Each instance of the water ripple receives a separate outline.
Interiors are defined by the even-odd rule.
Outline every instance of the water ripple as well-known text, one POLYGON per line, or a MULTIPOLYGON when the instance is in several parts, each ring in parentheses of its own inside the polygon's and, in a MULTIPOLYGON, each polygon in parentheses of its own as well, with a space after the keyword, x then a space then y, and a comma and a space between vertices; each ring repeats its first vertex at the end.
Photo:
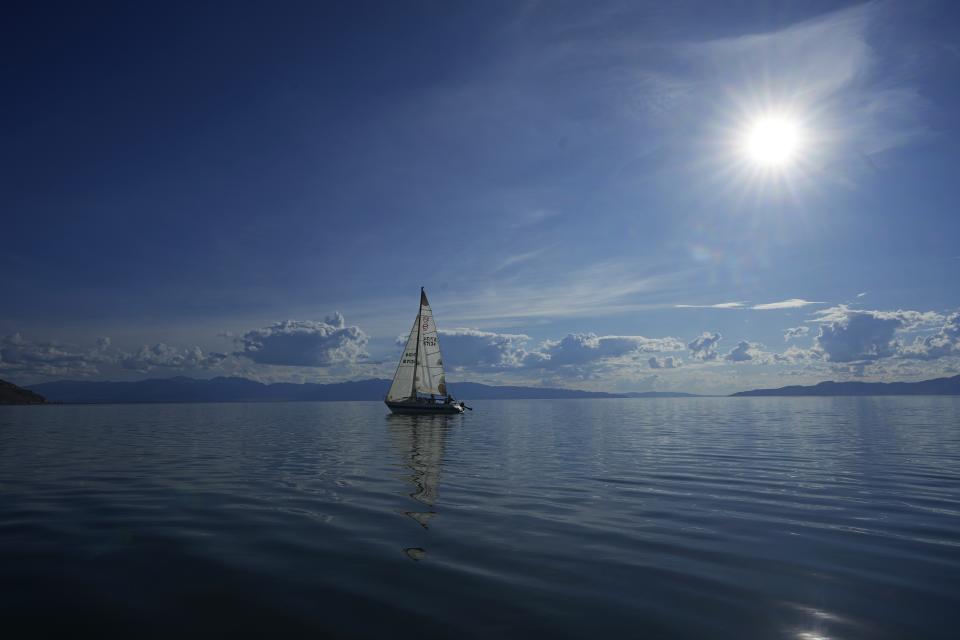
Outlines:
POLYGON ((596 637, 600 635, 670 637, 857 638, 954 637, 960 605, 960 431, 960 398, 942 398, 716 399, 519 402, 476 402, 470 415, 426 418, 387 416, 380 403, 341 403, 0 407, 0 611, 8 625, 30 622, 39 636, 83 632, 129 636, 212 635, 491 637, 596 637))

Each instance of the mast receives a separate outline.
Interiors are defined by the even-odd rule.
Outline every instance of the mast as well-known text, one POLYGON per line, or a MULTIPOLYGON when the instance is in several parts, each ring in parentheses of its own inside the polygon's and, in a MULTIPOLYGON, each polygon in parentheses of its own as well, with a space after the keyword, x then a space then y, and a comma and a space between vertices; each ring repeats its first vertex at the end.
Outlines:
POLYGON ((415 353, 413 376, 412 377, 411 399, 416 399, 417 368, 419 363, 419 350, 421 333, 422 313, 423 304, 426 299, 423 286, 421 288, 421 295, 420 306, 418 307, 417 324, 417 337, 415 353))

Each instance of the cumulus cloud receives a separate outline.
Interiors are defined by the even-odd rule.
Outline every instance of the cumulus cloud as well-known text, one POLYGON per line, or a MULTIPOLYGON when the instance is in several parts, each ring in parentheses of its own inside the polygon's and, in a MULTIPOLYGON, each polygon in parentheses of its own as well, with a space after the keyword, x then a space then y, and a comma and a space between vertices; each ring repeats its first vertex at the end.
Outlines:
POLYGON ((690 351, 693 358, 703 361, 712 361, 717 359, 717 345, 723 336, 718 332, 705 332, 686 345, 690 351))
POLYGON ((955 312, 945 319, 944 324, 936 334, 928 336, 916 338, 913 344, 903 347, 901 355, 906 358, 924 360, 933 360, 948 356, 960 355, 960 312, 955 312))
POLYGON ((143 346, 139 351, 130 353, 114 347, 109 337, 98 338, 94 347, 85 347, 47 341, 28 339, 18 333, 0 338, 0 370, 10 375, 22 376, 29 379, 56 377, 88 377, 101 374, 103 369, 118 365, 126 369, 144 372, 156 368, 163 368, 181 370, 215 368, 228 356, 224 354, 205 352, 198 347, 180 349, 161 343, 150 346, 143 346))
POLYGON ((152 346, 143 346, 138 352, 121 356, 119 360, 121 365, 127 369, 143 372, 158 368, 173 369, 208 369, 217 367, 227 358, 226 354, 211 352, 205 352, 198 347, 180 349, 163 343, 158 343, 152 346))
MULTIPOLYGON (((483 331, 467 328, 440 331, 442 348, 447 361, 458 367, 489 368, 515 368, 522 365, 527 355, 524 344, 531 339, 525 334, 507 334, 483 331)), ((399 338, 401 344, 406 343, 407 335, 399 338)))
POLYGON ((786 341, 807 336, 809 333, 809 327, 803 326, 798 327, 788 328, 784 333, 784 340, 786 341))
POLYGON ((641 336, 599 336, 593 333, 582 333, 578 334, 570 334, 558 341, 546 341, 532 356, 534 363, 540 366, 549 366, 578 365, 600 360, 620 358, 644 353, 677 351, 683 349, 683 343, 675 338, 648 338, 641 336))
MULTIPOLYGON (((523 334, 509 334, 469 329, 455 329, 439 332, 446 361, 450 367, 492 371, 539 371, 553 375, 575 375, 582 378, 589 377, 601 369, 650 366, 646 356, 652 353, 665 353, 684 350, 684 344, 674 337, 652 338, 641 336, 604 336, 593 333, 572 333, 558 340, 546 340, 535 346, 528 345, 532 338, 523 334)), ((673 368, 680 365, 680 360, 670 357, 659 360, 653 358, 663 368, 673 368)), ((405 341, 406 335, 397 340, 405 341)))
POLYGON ((795 364, 820 360, 823 358, 823 353, 815 348, 809 349, 805 349, 794 346, 792 346, 781 353, 773 354, 773 361, 782 364, 795 364))
POLYGON ((245 357, 259 364, 291 366, 324 367, 356 363, 369 357, 366 348, 369 337, 357 326, 347 326, 343 316, 338 312, 322 321, 308 321, 291 320, 275 323, 265 328, 250 330, 234 340, 241 348, 233 354, 245 357))
POLYGON ((899 319, 891 317, 880 317, 866 312, 850 312, 842 319, 822 325, 815 341, 816 347, 823 352, 829 361, 846 363, 850 362, 875 360, 893 355, 896 350, 894 339, 895 332, 904 326, 899 319))
POLYGON ((724 356, 725 361, 736 363, 750 362, 752 364, 768 364, 777 361, 774 355, 762 350, 763 345, 746 341, 740 341, 733 349, 724 356))
POLYGON ((649 358, 648 365, 651 369, 673 369, 681 366, 682 362, 680 359, 672 356, 668 356, 660 358, 654 356, 649 358))
POLYGON ((941 314, 934 311, 896 310, 885 311, 877 310, 865 310, 853 309, 847 305, 843 304, 814 312, 817 317, 813 322, 827 324, 847 322, 853 315, 868 315, 878 319, 895 320, 899 329, 906 331, 937 327, 945 321, 945 317, 941 314))
POLYGON ((750 348, 750 343, 745 341, 740 341, 737 346, 728 353, 724 358, 726 360, 736 362, 750 361, 752 357, 749 352, 750 348))
POLYGON ((946 318, 941 314, 932 311, 924 312, 909 310, 884 311, 874 310, 854 310, 843 304, 817 313, 820 330, 815 340, 815 349, 823 353, 827 360, 838 363, 871 362, 895 356, 920 359, 934 359, 955 353, 957 313, 946 318), (941 325, 938 334, 916 339, 912 345, 905 345, 897 336, 901 333, 924 330, 941 325))
POLYGON ((19 332, 0 338, 0 371, 4 371, 7 375, 16 375, 28 377, 59 376, 85 377, 97 373, 99 364, 109 361, 111 356, 106 351, 110 345, 109 339, 101 339, 95 348, 83 348, 56 342, 38 341, 24 338, 19 332))

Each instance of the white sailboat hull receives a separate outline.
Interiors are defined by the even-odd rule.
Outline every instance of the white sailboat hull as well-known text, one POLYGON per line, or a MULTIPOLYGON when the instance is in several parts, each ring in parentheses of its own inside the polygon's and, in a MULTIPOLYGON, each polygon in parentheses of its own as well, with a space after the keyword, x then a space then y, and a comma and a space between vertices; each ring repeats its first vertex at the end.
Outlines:
POLYGON ((459 404, 442 404, 425 402, 395 401, 385 400, 385 403, 393 414, 419 414, 442 415, 454 415, 464 413, 464 408, 459 404))

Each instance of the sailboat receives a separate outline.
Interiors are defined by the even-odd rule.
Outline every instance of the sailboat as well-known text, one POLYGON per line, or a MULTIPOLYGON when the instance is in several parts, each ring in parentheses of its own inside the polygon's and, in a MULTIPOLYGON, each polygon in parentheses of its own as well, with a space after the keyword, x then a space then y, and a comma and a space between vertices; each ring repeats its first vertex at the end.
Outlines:
POLYGON ((447 391, 437 329, 425 291, 421 286, 420 307, 407 341, 388 393, 384 402, 394 414, 462 414, 466 408, 463 402, 455 402, 447 391))

